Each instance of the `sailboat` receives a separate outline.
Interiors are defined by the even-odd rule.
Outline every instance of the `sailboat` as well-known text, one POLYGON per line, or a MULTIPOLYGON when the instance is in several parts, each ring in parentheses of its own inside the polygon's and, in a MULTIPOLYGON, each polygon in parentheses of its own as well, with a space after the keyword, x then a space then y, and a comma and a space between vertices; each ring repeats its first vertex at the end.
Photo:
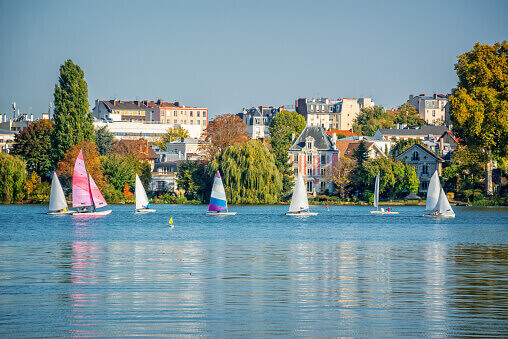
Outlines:
POLYGON ((210 202, 208 211, 204 214, 209 215, 223 215, 221 216, 230 215, 236 215, 236 212, 229 212, 228 210, 226 196, 223 184, 218 170, 217 172, 214 181, 211 193, 210 202))
POLYGON ((304 181, 303 182, 303 177, 301 173, 299 173, 297 179, 296 183, 293 189, 293 193, 290 205, 289 210, 285 215, 296 216, 313 216, 319 213, 311 212, 309 211, 309 207, 307 194, 304 181))
POLYGON ((135 185, 135 209, 136 207, 135 213, 144 213, 155 212, 156 210, 151 208, 144 188, 138 175, 139 174, 136 174, 135 185))
POLYGON ((67 209, 67 203, 64 192, 61 185, 56 172, 54 172, 53 175, 51 187, 49 207, 49 212, 46 214, 57 215, 63 215, 72 214, 76 211, 67 209))
POLYGON ((101 193, 93 179, 87 172, 82 150, 80 150, 75 163, 73 175, 73 207, 78 207, 78 211, 73 214, 76 216, 96 216, 107 215, 111 213, 111 210, 97 211, 95 208, 107 206, 107 204, 101 193))
POLYGON ((444 191, 440 184, 439 177, 437 170, 436 170, 430 180, 427 193, 426 206, 426 211, 433 211, 432 213, 423 215, 424 217, 433 218, 454 218, 455 214, 453 211, 444 191))
POLYGON ((374 203, 374 207, 378 208, 377 209, 376 211, 369 211, 373 214, 399 214, 398 212, 390 211, 388 211, 383 208, 382 207, 380 211, 379 208, 379 187, 380 173, 378 170, 378 173, 376 177, 375 186, 374 203))

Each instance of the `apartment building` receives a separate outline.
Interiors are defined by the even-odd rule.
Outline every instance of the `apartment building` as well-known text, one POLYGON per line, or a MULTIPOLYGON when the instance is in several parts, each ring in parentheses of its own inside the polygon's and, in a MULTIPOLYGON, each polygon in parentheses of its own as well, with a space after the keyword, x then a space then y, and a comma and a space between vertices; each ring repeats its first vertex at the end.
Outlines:
POLYGON ((448 124, 450 122, 449 111, 449 105, 448 101, 450 94, 442 95, 444 94, 433 94, 433 96, 426 96, 425 94, 421 94, 416 96, 411 94, 407 102, 412 105, 419 114, 421 119, 425 120, 428 124, 434 124, 439 121, 441 121, 448 124))
POLYGON ((283 107, 274 108, 273 106, 268 107, 261 106, 257 107, 253 107, 248 109, 243 108, 242 112, 236 114, 241 118, 247 126, 247 129, 250 134, 252 139, 259 139, 266 138, 270 137, 269 132, 269 125, 273 117, 279 112, 285 108, 283 107))

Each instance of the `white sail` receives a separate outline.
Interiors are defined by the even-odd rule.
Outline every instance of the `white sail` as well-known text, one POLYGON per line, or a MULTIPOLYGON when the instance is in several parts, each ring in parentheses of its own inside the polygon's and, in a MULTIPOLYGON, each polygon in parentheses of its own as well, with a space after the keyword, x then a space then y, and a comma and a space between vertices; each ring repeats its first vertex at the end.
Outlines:
POLYGON ((135 185, 135 199, 136 203, 135 204, 136 210, 141 209, 146 207, 149 203, 145 190, 142 184, 138 175, 139 174, 136 174, 135 185))
POLYGON ((378 170, 378 172, 375 183, 375 188, 374 203, 374 207, 378 207, 379 199, 379 187, 380 173, 378 170))
POLYGON ((440 186, 438 171, 436 170, 432 176, 428 187, 426 202, 426 210, 435 210, 438 200, 440 194, 441 184, 440 186))
POLYGON ((54 211, 62 210, 63 209, 67 208, 67 204, 63 190, 59 180, 57 176, 56 172, 54 172, 52 180, 50 196, 49 210, 54 211))
POLYGON ((443 189, 441 187, 439 197, 436 208, 437 209, 439 214, 448 215, 454 215, 454 213, 449 202, 443 189))
POLYGON ((301 173, 299 173, 295 186, 293 190, 293 194, 289 208, 289 212, 297 212, 302 210, 306 210, 309 208, 307 194, 304 181, 301 173))

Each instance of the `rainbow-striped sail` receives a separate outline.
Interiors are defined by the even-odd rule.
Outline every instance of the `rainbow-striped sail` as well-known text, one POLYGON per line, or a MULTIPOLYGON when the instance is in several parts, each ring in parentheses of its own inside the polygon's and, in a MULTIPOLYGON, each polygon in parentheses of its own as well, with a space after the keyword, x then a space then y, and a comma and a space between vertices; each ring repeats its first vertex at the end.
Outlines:
POLYGON ((218 171, 214 179, 210 200, 209 209, 208 211, 221 211, 225 209, 227 210, 227 205, 226 196, 224 188, 219 172, 218 171))

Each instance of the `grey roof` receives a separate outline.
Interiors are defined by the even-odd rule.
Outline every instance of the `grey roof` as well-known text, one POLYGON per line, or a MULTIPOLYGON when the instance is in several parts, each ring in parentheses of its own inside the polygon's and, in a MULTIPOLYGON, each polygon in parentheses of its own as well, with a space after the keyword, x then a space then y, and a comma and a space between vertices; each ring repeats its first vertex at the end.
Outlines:
POLYGON ((448 127, 444 126, 431 126, 426 125, 422 126, 415 126, 403 129, 379 129, 380 133, 383 135, 407 136, 421 136, 432 135, 439 136, 443 135, 447 130, 448 132, 448 127))
POLYGON ((291 151, 298 151, 305 147, 306 138, 310 136, 314 138, 314 146, 318 149, 327 150, 332 148, 331 137, 327 135, 325 129, 320 126, 306 126, 295 142, 289 149, 291 151))
POLYGON ((109 100, 111 101, 100 101, 110 110, 116 109, 121 110, 144 110, 148 108, 142 101, 137 101, 139 102, 139 106, 133 101, 122 101, 116 100, 113 105, 113 100, 109 100))
POLYGON ((419 148, 428 154, 433 157, 439 162, 444 162, 444 158, 443 160, 440 156, 438 156, 424 146, 420 144, 415 144, 411 146, 406 150, 397 156, 398 159, 402 159, 403 155, 406 154, 410 152, 415 148, 419 148))
POLYGON ((412 192, 408 194, 405 198, 407 200, 421 200, 422 198, 414 193, 415 192, 412 192))
POLYGON ((15 134, 17 133, 9 130, 1 129, 0 130, 0 134, 5 134, 3 135, 8 134, 15 134))

